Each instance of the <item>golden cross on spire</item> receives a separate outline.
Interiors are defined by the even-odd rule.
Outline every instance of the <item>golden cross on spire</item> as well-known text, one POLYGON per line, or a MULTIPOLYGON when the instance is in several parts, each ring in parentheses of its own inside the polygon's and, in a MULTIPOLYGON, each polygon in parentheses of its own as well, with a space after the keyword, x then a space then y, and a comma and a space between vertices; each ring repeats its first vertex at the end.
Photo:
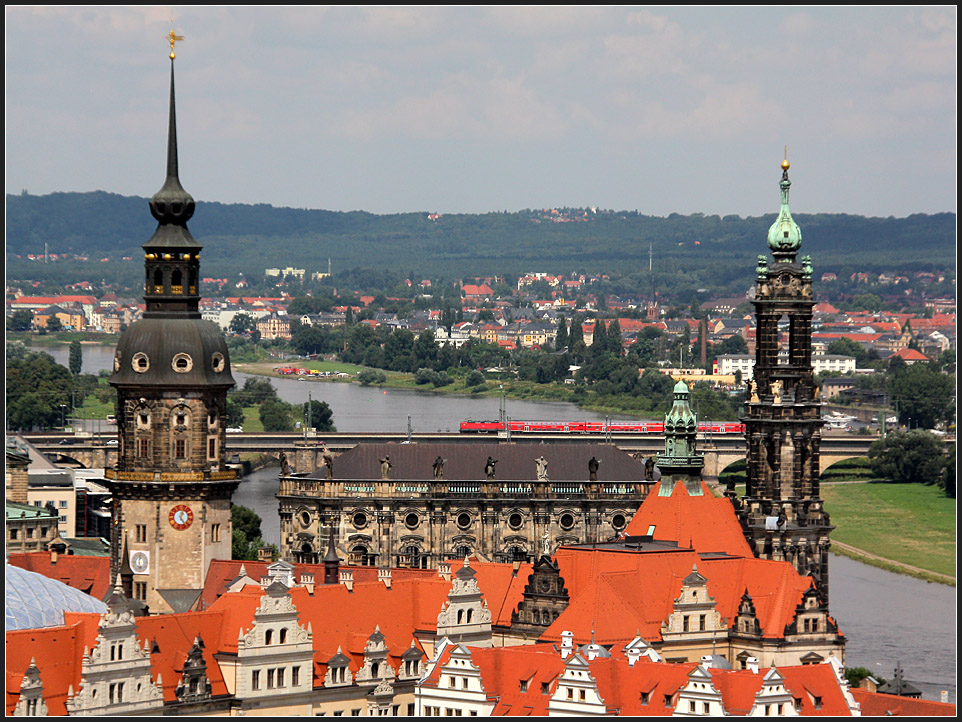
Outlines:
POLYGON ((175 58, 174 47, 176 42, 185 40, 183 36, 176 35, 173 26, 173 16, 171 19, 171 29, 169 33, 168 40, 170 45, 171 51, 169 56, 172 60, 175 58))

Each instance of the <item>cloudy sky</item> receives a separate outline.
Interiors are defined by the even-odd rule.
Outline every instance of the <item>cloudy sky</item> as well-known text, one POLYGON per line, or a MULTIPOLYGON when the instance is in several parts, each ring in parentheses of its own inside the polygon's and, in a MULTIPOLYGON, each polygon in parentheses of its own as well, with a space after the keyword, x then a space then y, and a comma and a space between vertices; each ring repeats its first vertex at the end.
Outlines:
POLYGON ((170 18, 185 41, 177 47, 176 70, 181 180, 197 200, 377 212, 481 212, 570 205, 636 210, 653 215, 692 213, 755 215, 777 211, 779 166, 786 143, 792 165, 792 207, 797 212, 843 212, 882 216, 957 210, 957 13, 954 7, 913 8, 404 7, 267 8, 249 7, 6 7, 6 192, 103 191, 150 196, 163 181, 170 18))

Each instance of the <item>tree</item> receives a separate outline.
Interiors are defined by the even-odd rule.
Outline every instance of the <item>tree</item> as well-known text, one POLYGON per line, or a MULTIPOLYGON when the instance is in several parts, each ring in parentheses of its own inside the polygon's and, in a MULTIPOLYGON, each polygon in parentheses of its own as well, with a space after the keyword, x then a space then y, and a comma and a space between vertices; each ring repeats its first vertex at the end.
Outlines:
POLYGON ((894 432, 876 441, 870 446, 868 455, 873 473, 877 476, 899 482, 932 484, 939 483, 944 465, 944 454, 942 442, 934 435, 924 430, 913 430, 906 432, 894 432))
POLYGON ((292 406, 278 399, 269 399, 261 404, 259 410, 259 417, 263 425, 265 431, 292 431, 294 428, 294 421, 292 417, 292 406))
POLYGON ((898 406, 899 424, 932 429, 941 422, 945 422, 954 418, 954 382, 953 378, 940 372, 937 364, 927 364, 917 363, 912 365, 902 364, 896 368, 890 378, 890 397, 898 406))
POLYGON ((232 504, 231 510, 232 534, 232 558, 236 560, 256 560, 258 556, 257 549, 263 545, 261 534, 261 518, 253 510, 241 505, 232 504))
POLYGON ((304 403, 304 415, 305 425, 318 431, 325 432, 332 432, 336 430, 332 418, 332 411, 327 402, 313 400, 304 403))
POLYGON ((14 332, 21 332, 30 330, 33 320, 33 316, 30 310, 22 309, 13 312, 7 319, 7 330, 14 332))
POLYGON ((234 397, 228 396, 226 404, 226 416, 225 421, 228 428, 242 428, 245 420, 244 408, 234 397))
POLYGON ((374 384, 383 384, 386 380, 386 375, 382 372, 377 371, 371 368, 360 371, 357 375, 357 379, 362 386, 368 386, 374 384))
POLYGON ((477 370, 473 370, 467 375, 465 382, 465 387, 478 387, 483 386, 487 383, 484 374, 477 370))
POLYGON ((231 334, 238 335, 251 332, 255 330, 256 326, 252 317, 245 313, 237 313, 231 319, 228 330, 231 334))
POLYGON ((81 373, 82 365, 82 348, 79 340, 75 340, 71 342, 69 349, 69 371, 75 376, 81 373))
POLYGON ((48 331, 53 332, 58 332, 64 329, 61 321, 59 317, 54 315, 49 317, 46 327, 48 331))
POLYGON ((565 317, 561 314, 558 321, 558 327, 555 339, 555 348, 559 351, 569 346, 569 337, 565 317))

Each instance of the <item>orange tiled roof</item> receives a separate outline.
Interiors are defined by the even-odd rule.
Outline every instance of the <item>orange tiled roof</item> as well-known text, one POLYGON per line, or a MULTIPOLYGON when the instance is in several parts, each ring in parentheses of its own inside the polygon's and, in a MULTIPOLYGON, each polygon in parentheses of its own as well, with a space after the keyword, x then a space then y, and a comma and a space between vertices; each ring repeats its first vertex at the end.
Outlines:
POLYGON ((880 693, 873 693, 866 690, 856 688, 851 690, 853 696, 860 706, 863 716, 957 716, 957 705, 880 693))
POLYGON ((49 552, 31 552, 11 553, 8 560, 10 564, 62 582, 99 600, 103 600, 111 590, 109 567, 110 563, 109 557, 102 557, 71 555, 60 555, 56 563, 51 563, 51 556, 49 552))
POLYGON ((540 638, 547 640, 560 640, 562 631, 571 630, 580 644, 589 641, 592 635, 599 644, 626 642, 638 634, 650 642, 660 641, 662 624, 667 620, 685 579, 695 567, 707 580, 708 593, 716 600, 716 610, 732 624, 737 615, 742 596, 747 591, 752 598, 764 638, 780 638, 784 633, 785 626, 792 621, 803 594, 811 585, 811 579, 799 575, 789 563, 738 557, 706 558, 691 550, 641 551, 561 547, 554 556, 570 595, 570 604, 540 638))
POLYGON ((689 496, 684 484, 677 483, 670 497, 661 496, 656 492, 649 494, 643 502, 624 532, 625 536, 640 536, 648 534, 648 529, 654 525, 654 539, 677 541, 680 546, 689 547, 701 553, 718 552, 749 558, 753 555, 728 499, 715 497, 702 481, 702 496, 689 496))
POLYGON ((81 661, 85 649, 94 647, 101 615, 66 612, 64 626, 10 631, 6 632, 6 713, 11 715, 20 697, 20 687, 25 673, 33 658, 38 669, 49 716, 65 716, 68 691, 71 686, 78 691, 80 683, 81 661))

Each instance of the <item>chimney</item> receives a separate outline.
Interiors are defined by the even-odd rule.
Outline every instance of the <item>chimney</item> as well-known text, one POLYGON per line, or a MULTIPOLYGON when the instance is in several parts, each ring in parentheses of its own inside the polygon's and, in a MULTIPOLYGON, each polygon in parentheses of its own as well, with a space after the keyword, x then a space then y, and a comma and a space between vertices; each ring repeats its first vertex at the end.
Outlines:
POLYGON ((391 590, 392 577, 390 568, 378 568, 378 581, 383 582, 387 589, 391 590))
POLYGON ((345 570, 339 571, 339 583, 343 584, 347 588, 348 592, 353 592, 353 571, 345 570))
POLYGON ((315 582, 314 575, 310 573, 302 573, 300 579, 300 585, 305 587, 310 595, 313 595, 314 591, 314 586, 315 582))
POLYGON ((441 562, 438 568, 438 573, 440 577, 446 581, 451 581, 451 567, 449 563, 441 562))
POLYGON ((701 666, 708 670, 712 668, 712 655, 701 655, 701 666))
POLYGON ((753 674, 758 674, 759 670, 759 660, 755 657, 748 657, 746 660, 746 666, 753 674))
POLYGON ((574 650, 573 643, 573 632, 566 630, 561 633, 562 639, 561 652, 561 656, 563 660, 572 654, 574 650))

